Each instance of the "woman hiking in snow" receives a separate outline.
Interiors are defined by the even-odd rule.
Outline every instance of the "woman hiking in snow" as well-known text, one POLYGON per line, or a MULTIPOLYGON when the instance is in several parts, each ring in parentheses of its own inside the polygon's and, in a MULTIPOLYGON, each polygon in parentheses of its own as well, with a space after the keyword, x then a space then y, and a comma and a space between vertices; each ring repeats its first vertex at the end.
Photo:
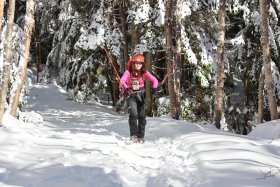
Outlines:
POLYGON ((143 143, 144 141, 145 130, 146 120, 146 115, 145 92, 145 88, 144 84, 146 79, 152 82, 152 94, 154 94, 157 90, 158 85, 158 81, 151 73, 147 71, 144 61, 144 56, 141 54, 135 54, 133 58, 129 60, 127 65, 127 69, 122 76, 120 80, 120 85, 124 90, 124 94, 127 99, 129 107, 129 119, 130 139, 134 142, 139 142, 143 143))

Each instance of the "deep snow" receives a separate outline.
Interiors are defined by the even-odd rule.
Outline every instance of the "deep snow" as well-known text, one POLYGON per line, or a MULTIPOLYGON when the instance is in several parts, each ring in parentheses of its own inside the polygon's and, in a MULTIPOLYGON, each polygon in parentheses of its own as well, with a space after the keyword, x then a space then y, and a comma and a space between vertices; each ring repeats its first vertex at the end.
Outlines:
POLYGON ((25 108, 26 113, 22 115, 25 121, 34 123, 23 123, 6 113, 4 117, 4 126, 0 130, 0 186, 7 187, 15 186, 34 187, 148 187, 248 187, 280 187, 280 121, 275 121, 259 125, 249 136, 237 135, 218 130, 213 125, 201 125, 171 119, 167 116, 160 118, 147 118, 146 142, 142 144, 133 144, 128 141, 128 115, 121 115, 114 112, 112 108, 97 104, 91 105, 78 104, 69 99, 68 95, 62 88, 55 84, 46 85, 42 84, 34 84, 28 97, 28 102, 25 108))

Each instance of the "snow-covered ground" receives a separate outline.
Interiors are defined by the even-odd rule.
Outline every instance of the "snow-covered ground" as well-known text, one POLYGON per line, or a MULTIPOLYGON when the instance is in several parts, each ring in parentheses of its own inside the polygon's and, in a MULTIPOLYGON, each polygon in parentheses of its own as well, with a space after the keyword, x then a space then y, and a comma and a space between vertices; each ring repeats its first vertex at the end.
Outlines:
POLYGON ((0 187, 16 187, 20 186, 29 187, 213 187, 280 187, 280 120, 260 125, 248 136, 237 135, 221 131, 210 125, 205 126, 173 120, 168 117, 156 118, 147 118, 146 142, 142 144, 128 142, 128 116, 116 114, 111 108, 99 105, 84 105, 76 103, 68 99, 67 94, 62 88, 54 84, 49 85, 35 84, 30 91, 26 112, 25 121, 32 121, 37 123, 22 123, 6 113, 4 117, 4 127, 0 128, 0 187), (36 113, 43 115, 43 122, 42 124, 36 113))

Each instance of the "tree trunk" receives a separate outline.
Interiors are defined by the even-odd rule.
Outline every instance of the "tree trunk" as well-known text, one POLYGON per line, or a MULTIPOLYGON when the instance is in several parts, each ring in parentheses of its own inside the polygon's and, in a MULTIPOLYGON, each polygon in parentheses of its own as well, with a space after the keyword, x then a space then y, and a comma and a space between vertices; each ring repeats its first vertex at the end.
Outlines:
MULTIPOLYGON (((172 48, 173 50, 172 33, 172 14, 173 0, 167 0, 166 2, 165 25, 166 45, 166 52, 167 69, 169 70, 171 67, 173 63, 172 64, 173 55, 172 48)), ((172 68, 172 70, 169 75, 168 80, 169 103, 169 105, 171 116, 174 119, 179 119, 179 115, 178 104, 176 97, 176 90, 177 92, 176 85, 176 81, 174 68, 172 68)))
MULTIPOLYGON (((246 77, 243 83, 244 92, 245 98, 245 105, 244 107, 245 109, 249 107, 248 104, 249 106, 249 90, 250 84, 249 86, 249 81, 248 77, 246 77)), ((242 125, 243 127, 243 135, 247 135, 248 134, 250 130, 248 124, 249 116, 249 112, 247 109, 246 111, 243 115, 243 121, 242 125)))
POLYGON ((10 79, 10 68, 12 61, 12 41, 13 25, 15 9, 15 0, 10 0, 9 3, 8 15, 8 19, 6 33, 6 40, 4 50, 4 62, 3 67, 2 80, 0 94, 1 98, 0 96, 0 126, 2 126, 2 121, 4 113, 6 101, 7 94, 8 90, 8 86, 10 79))
MULTIPOLYGON (((111 70, 112 82, 112 90, 113 88, 112 92, 113 90, 112 94, 113 92, 112 96, 113 106, 115 106, 120 97, 119 86, 119 82, 118 78, 113 69, 114 68, 110 68, 113 70, 111 70)), ((112 57, 112 62, 116 68, 116 69, 120 69, 118 68, 117 59, 114 57, 112 57)))
POLYGON ((176 57, 177 62, 174 63, 176 63, 174 67, 175 69, 175 90, 178 115, 179 116, 181 112, 180 105, 181 97, 180 99, 180 95, 181 81, 180 80, 182 72, 181 50, 182 36, 182 31, 183 27, 182 20, 182 14, 183 0, 177 0, 177 12, 176 27, 176 31, 175 35, 176 39, 176 49, 178 57, 178 58, 176 57))
POLYGON ((24 42, 23 55, 21 61, 23 62, 22 67, 19 84, 15 92, 15 94, 13 100, 11 111, 11 115, 15 117, 17 113, 17 109, 21 92, 24 85, 24 81, 26 76, 28 62, 29 58, 30 50, 30 46, 33 28, 34 26, 34 4, 33 0, 27 0, 26 5, 26 14, 25 18, 24 35, 24 42))
POLYGON ((223 109, 223 105, 224 81, 224 48, 225 28, 225 0, 220 0, 219 10, 218 15, 218 35, 217 56, 217 77, 216 100, 215 113, 215 117, 214 121, 217 128, 220 129, 223 109))
POLYGON ((42 60, 41 56, 42 52, 41 54, 41 45, 40 32, 40 28, 39 24, 40 26, 39 19, 40 21, 40 16, 38 13, 35 17, 35 51, 36 67, 36 81, 38 84, 39 80, 39 74, 41 71, 41 58, 42 60))
MULTIPOLYGON (((250 79, 249 70, 252 66, 252 64, 249 58, 245 58, 245 62, 244 60, 245 66, 245 71, 243 77, 243 90, 245 98, 245 109, 248 109, 249 107, 249 102, 250 96, 249 98, 250 79)), ((247 135, 250 131, 249 124, 248 126, 249 116, 249 110, 246 110, 246 111, 243 116, 243 135, 247 135)))
POLYGON ((120 66, 120 71, 123 72, 125 71, 127 63, 129 59, 128 48, 128 42, 127 29, 127 25, 126 21, 127 19, 126 12, 126 8, 125 1, 123 0, 121 1, 120 2, 120 9, 121 25, 121 30, 123 35, 123 39, 124 43, 122 45, 123 52, 122 50, 123 56, 123 61, 120 66))
MULTIPOLYGON (((147 107, 146 111, 147 115, 148 116, 152 117, 153 115, 153 102, 154 104, 153 98, 154 98, 151 94, 151 84, 148 80, 145 85, 146 93, 146 99, 147 107)), ((145 56, 145 61, 147 69, 147 70, 151 72, 152 59, 152 55, 149 51, 145 56)))
MULTIPOLYGON (((110 74, 107 75, 110 77, 111 77, 112 84, 111 87, 111 94, 113 105, 114 107, 119 99, 119 82, 118 78, 116 74, 117 72, 114 72, 114 68, 112 67, 111 66, 110 74)), ((113 14, 109 16, 110 30, 113 31, 114 27, 115 19, 114 14, 113 14)), ((119 71, 119 66, 117 62, 117 60, 115 56, 111 56, 113 66, 115 67, 117 71, 119 71)), ((111 2, 112 4, 113 7, 113 2, 111 2)))
POLYGON ((4 8, 4 3, 5 5, 4 0, 0 0, 0 34, 2 31, 2 24, 3 20, 4 8))
POLYGON ((270 61, 270 51, 269 40, 268 21, 268 13, 269 5, 267 0, 259 0, 260 4, 261 20, 261 31, 262 35, 261 37, 261 41, 263 52, 263 60, 265 75, 265 82, 267 89, 269 103, 270 115, 271 120, 277 119, 278 118, 277 113, 276 99, 275 95, 275 91, 273 83, 271 68, 270 61))
MULTIPOLYGON (((151 84, 148 80, 145 85, 146 85, 146 99, 147 107, 146 112, 147 116, 153 117, 152 116, 154 115, 153 111, 154 113, 153 107, 154 109, 155 98, 151 93, 151 84)), ((148 52, 145 56, 145 61, 147 69, 147 70, 151 72, 152 66, 153 57, 151 52, 148 52)), ((149 3, 150 7, 154 8, 155 4, 156 4, 156 0, 149 0, 149 3)))
POLYGON ((259 79, 258 100, 258 111, 257 124, 263 123, 264 107, 264 82, 265 78, 264 73, 261 73, 259 79))
POLYGON ((135 55, 134 54, 134 51, 137 44, 139 44, 139 39, 138 30, 138 26, 133 23, 131 25, 131 56, 135 55))

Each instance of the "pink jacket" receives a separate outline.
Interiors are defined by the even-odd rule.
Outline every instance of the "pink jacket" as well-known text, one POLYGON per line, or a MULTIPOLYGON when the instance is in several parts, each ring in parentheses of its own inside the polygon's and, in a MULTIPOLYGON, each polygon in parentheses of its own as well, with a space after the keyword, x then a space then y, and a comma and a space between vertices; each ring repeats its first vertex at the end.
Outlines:
MULTIPOLYGON (((146 71, 146 73, 142 74, 144 75, 138 78, 140 88, 143 88, 144 86, 144 81, 147 79, 151 81, 153 85, 152 86, 153 88, 157 88, 158 86, 158 81, 150 72, 146 71)), ((132 79, 134 79, 134 76, 133 78, 128 70, 126 70, 120 80, 120 84, 121 88, 125 88, 124 89, 128 88, 132 88, 132 79)))

